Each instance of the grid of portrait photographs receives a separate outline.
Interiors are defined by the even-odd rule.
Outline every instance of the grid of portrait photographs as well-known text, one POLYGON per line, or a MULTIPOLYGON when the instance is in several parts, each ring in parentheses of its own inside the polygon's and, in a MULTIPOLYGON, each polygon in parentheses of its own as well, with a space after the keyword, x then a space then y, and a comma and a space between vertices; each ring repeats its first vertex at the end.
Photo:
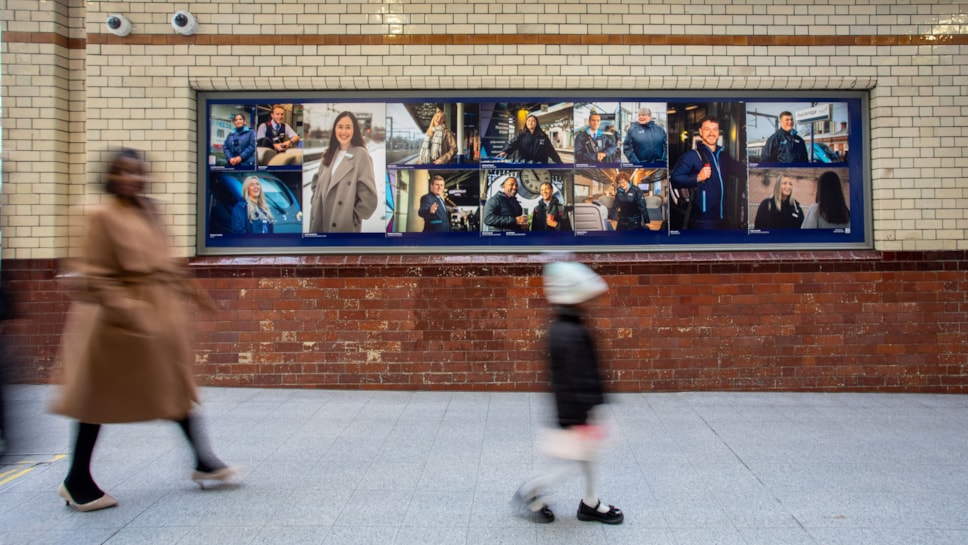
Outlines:
POLYGON ((693 100, 678 98, 647 100, 397 100, 337 101, 313 98, 286 101, 205 99, 207 163, 204 168, 204 235, 199 237, 203 248, 347 248, 518 246, 537 247, 787 243, 865 243, 861 99, 847 96, 830 99, 693 100))

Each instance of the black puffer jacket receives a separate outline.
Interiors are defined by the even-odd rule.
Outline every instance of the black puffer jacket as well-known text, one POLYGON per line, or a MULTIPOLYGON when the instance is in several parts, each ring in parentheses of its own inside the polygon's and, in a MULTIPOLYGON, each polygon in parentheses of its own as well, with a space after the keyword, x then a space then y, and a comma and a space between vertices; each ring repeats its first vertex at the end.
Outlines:
POLYGON ((636 186, 630 185, 627 191, 619 188, 615 197, 613 205, 610 211, 610 219, 617 220, 617 230, 633 230, 646 229, 650 219, 648 214, 643 192, 636 186))
POLYGON ((515 162, 538 163, 562 163, 561 159, 547 134, 540 130, 536 130, 532 133, 526 129, 519 133, 503 151, 507 154, 508 159, 515 162))
POLYGON ((517 224, 516 218, 523 215, 523 210, 516 198, 510 197, 502 191, 500 191, 488 199, 485 205, 484 221, 486 225, 496 230, 511 231, 522 231, 527 229, 517 224))
POLYGON ((553 197, 546 207, 544 200, 539 201, 538 205, 535 209, 532 217, 531 228, 532 231, 570 231, 571 228, 564 206, 553 197), (550 215, 557 223, 557 227, 550 227, 547 223, 547 219, 550 215))
POLYGON ((593 407, 604 403, 604 393, 594 343, 588 330, 583 323, 581 311, 576 307, 562 306, 557 309, 557 314, 549 329, 550 356, 551 362, 551 384, 555 396, 559 426, 568 427, 587 424, 589 412, 593 407))

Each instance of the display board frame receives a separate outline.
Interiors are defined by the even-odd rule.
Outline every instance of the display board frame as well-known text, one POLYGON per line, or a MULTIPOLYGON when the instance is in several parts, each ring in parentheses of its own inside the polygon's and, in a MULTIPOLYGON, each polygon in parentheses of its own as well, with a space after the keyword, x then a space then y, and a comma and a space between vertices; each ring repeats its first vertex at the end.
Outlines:
POLYGON ((661 91, 452 91, 198 92, 198 144, 197 255, 474 253, 709 251, 779 249, 868 249, 872 247, 869 98, 866 91, 661 91), (439 201, 432 190, 437 176, 445 179, 439 201), (781 131, 784 117, 792 117, 793 131, 781 131), (516 194, 507 193, 508 178, 515 178, 516 194), (841 186, 842 202, 830 190, 837 182, 841 186), (807 156, 790 151, 803 145, 807 156), (664 149, 657 145, 664 132, 664 149))

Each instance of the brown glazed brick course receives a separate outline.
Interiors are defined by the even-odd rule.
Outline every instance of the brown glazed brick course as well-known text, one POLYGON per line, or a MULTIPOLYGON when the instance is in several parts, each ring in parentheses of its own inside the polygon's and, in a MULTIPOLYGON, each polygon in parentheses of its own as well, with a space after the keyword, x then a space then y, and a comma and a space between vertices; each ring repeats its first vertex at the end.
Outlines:
POLYGON ((413 45, 510 45, 533 44, 558 45, 699 46, 849 46, 968 45, 968 35, 957 34, 895 35, 671 35, 648 34, 638 35, 518 34, 388 34, 378 35, 330 34, 324 35, 280 34, 199 34, 188 36, 173 34, 144 34, 136 33, 123 37, 102 33, 87 34, 85 38, 70 38, 51 32, 4 32, 4 41, 8 43, 49 43, 72 49, 84 49, 89 45, 138 45, 153 46, 176 45, 248 45, 271 46, 294 45, 354 46, 413 45))
MULTIPOLYGON (((968 252, 825 252, 624 253, 579 255, 608 280, 611 288, 593 320, 611 389, 618 391, 754 390, 935 392, 968 393, 968 252)), ((545 389, 544 348, 548 309, 541 295, 541 256, 520 255, 203 257, 190 260, 188 267, 217 302, 218 315, 197 314, 197 380, 205 385, 274 387, 521 391, 545 389)), ((54 376, 59 337, 70 301, 56 279, 56 260, 4 260, 2 282, 16 292, 20 317, 5 326, 16 356, 10 365, 18 382, 47 382, 54 376)))

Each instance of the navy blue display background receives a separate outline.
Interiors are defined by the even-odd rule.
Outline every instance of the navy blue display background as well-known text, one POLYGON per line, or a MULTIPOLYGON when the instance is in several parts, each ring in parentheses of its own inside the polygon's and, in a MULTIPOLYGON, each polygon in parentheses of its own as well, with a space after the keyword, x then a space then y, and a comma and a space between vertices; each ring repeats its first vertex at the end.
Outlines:
MULTIPOLYGON (((221 157, 200 162, 199 169, 198 254, 264 254, 353 252, 376 253, 414 252, 424 249, 431 253, 483 251, 533 252, 537 250, 622 251, 784 248, 871 248, 868 218, 870 212, 867 138, 866 96, 861 93, 818 93, 814 95, 800 95, 729 97, 610 96, 596 99, 610 103, 664 103, 670 111, 688 115, 687 107, 722 111, 741 111, 746 103, 834 103, 846 105, 849 155, 842 161, 828 166, 849 172, 850 229, 790 229, 756 232, 749 217, 742 229, 672 231, 668 229, 635 231, 488 233, 463 231, 443 233, 395 232, 328 233, 278 232, 267 235, 233 235, 212 224, 212 209, 221 205, 225 214, 232 205, 213 195, 215 179, 227 172, 221 157)), ((447 110, 460 102, 468 111, 462 112, 466 131, 480 136, 479 156, 471 157, 469 151, 447 165, 416 165, 387 161, 386 170, 377 174, 376 184, 388 184, 387 172, 419 168, 432 172, 437 169, 481 171, 496 169, 587 169, 589 165, 576 166, 567 152, 560 163, 535 164, 509 161, 493 156, 501 138, 511 138, 516 130, 485 124, 494 112, 510 112, 517 104, 550 106, 596 104, 586 96, 539 98, 459 98, 386 96, 379 98, 316 94, 296 95, 200 93, 199 110, 205 117, 199 120, 199 157, 211 156, 220 144, 226 124, 220 119, 228 108, 251 112, 251 128, 267 117, 264 106, 273 104, 308 105, 380 103, 407 106, 434 104, 447 110)), ((298 174, 302 166, 254 166, 251 173, 275 178, 300 202, 298 174)), ((724 139, 746 134, 746 119, 734 118, 724 139)), ((670 146, 698 137, 691 128, 679 134, 669 134, 670 146)), ((366 119, 366 131, 386 131, 379 119, 366 119)), ((616 164, 595 165, 607 172, 644 165, 616 164)), ((575 134, 583 129, 587 116, 587 108, 571 127, 575 134)), ((649 163, 650 167, 673 169, 675 157, 670 151, 669 163, 649 163)), ((822 173, 827 165, 814 163, 796 166, 822 173)), ((743 152, 745 162, 746 140, 730 144, 743 152)), ((571 136, 565 130, 557 130, 554 139, 571 136)), ((579 195, 570 195, 569 206, 580 200, 579 195)), ((380 210, 390 210, 395 204, 387 201, 380 210)), ((605 115, 605 123, 613 123, 613 115, 605 115)), ((299 202, 307 214, 309 203, 299 202)), ((309 164, 315 159, 307 154, 305 164, 309 164)), ((392 195, 395 188, 386 187, 387 195, 392 195)), ((482 209, 487 195, 480 195, 482 209)))

